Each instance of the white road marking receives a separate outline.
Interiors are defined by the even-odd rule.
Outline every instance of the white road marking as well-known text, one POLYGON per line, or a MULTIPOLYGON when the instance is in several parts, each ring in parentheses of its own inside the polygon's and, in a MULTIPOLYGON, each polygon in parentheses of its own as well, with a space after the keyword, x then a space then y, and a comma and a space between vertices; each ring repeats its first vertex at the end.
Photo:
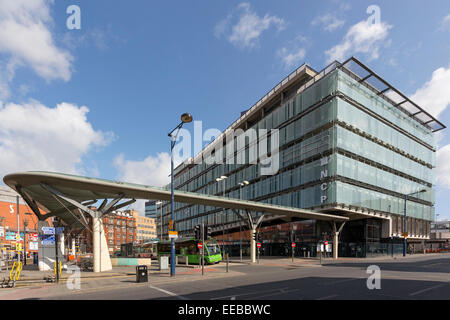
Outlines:
POLYGON ((346 279, 334 281, 325 282, 321 282, 320 285, 333 285, 347 282, 363 279, 365 278, 352 278, 350 279, 346 279))
POLYGON ((422 293, 425 292, 438 288, 444 286, 444 284, 441 284, 431 287, 421 290, 418 291, 410 294, 410 296, 414 296, 422 293))
POLYGON ((187 298, 177 294, 161 288, 155 287, 156 286, 149 285, 149 289, 150 288, 157 290, 166 294, 170 296, 172 296, 176 297, 181 300, 190 300, 187 298))
POLYGON ((317 300, 324 300, 336 297, 339 295, 335 294, 333 295, 327 296, 316 299, 317 300))
POLYGON ((290 289, 288 288, 283 288, 279 289, 272 289, 268 290, 260 291, 249 292, 241 294, 237 294, 219 297, 211 298, 211 300, 215 300, 226 299, 234 298, 234 300, 238 297, 242 296, 258 294, 263 293, 267 293, 271 292, 272 293, 276 291, 279 292, 285 289, 290 289))

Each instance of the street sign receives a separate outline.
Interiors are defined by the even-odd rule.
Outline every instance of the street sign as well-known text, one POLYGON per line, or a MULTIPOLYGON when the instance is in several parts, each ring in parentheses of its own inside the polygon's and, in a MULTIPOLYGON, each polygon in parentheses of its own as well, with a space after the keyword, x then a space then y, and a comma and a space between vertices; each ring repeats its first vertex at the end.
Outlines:
POLYGON ((295 248, 296 245, 295 242, 292 242, 291 246, 293 247, 291 248, 295 248))
POLYGON ((198 246, 198 249, 202 249, 203 245, 200 241, 197 246, 198 246))
POLYGON ((261 243, 258 242, 257 245, 258 249, 259 248, 261 247, 261 243))
POLYGON ((55 245, 55 236, 53 235, 43 235, 42 237, 41 244, 44 245, 55 245))
POLYGON ((19 252, 23 251, 23 248, 22 243, 16 243, 16 251, 20 251, 19 252))
POLYGON ((168 237, 171 238, 177 239, 178 237, 178 231, 169 231, 168 233, 168 237))
POLYGON ((38 234, 36 233, 28 233, 28 240, 31 241, 38 241, 38 234))
POLYGON ((44 235, 54 235, 55 233, 55 228, 51 227, 42 227, 42 231, 44 235))
POLYGON ((36 250, 37 252, 38 248, 38 242, 36 241, 32 241, 34 242, 29 242, 29 249, 32 250, 36 250))

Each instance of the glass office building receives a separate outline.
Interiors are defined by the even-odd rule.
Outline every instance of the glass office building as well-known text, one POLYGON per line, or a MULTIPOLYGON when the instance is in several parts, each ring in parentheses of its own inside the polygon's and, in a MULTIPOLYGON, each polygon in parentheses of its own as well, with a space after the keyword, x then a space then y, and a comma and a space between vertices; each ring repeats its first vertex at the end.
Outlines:
MULTIPOLYGON (((225 145, 225 141, 218 138, 193 159, 177 167, 175 171, 175 189, 251 200, 348 216, 351 220, 345 224, 340 235, 339 254, 343 256, 364 256, 400 250, 401 234, 406 231, 410 239, 429 239, 430 225, 434 218, 433 168, 436 161, 436 145, 433 133, 446 127, 354 57, 342 63, 335 62, 319 72, 304 64, 282 81, 230 126, 223 134, 231 130, 267 129, 265 137, 269 145, 276 128, 279 148, 272 155, 278 157, 278 169, 273 175, 261 175, 262 162, 250 163, 251 159, 258 158, 258 148, 253 148, 247 140, 241 147, 235 136, 233 153, 223 152, 223 164, 208 164, 200 160, 214 148, 225 145), (405 194, 407 220, 403 220, 405 201, 405 194), (245 180, 250 184, 240 187, 239 183, 245 180), (228 177, 220 181, 215 180, 222 176, 228 177), (238 161, 239 157, 247 161, 238 161)), ((291 241, 297 242, 297 255, 314 255, 317 241, 332 232, 330 225, 320 221, 287 221, 277 217, 266 217, 260 230, 264 254, 281 255, 288 254, 291 241)), ((220 208, 176 203, 176 228, 182 236, 191 234, 195 225, 203 222, 222 231, 216 233, 233 254, 241 238, 246 244, 245 227, 231 210, 224 211, 220 208)), ((163 208, 165 235, 170 215, 170 205, 163 208)))
POLYGON ((157 201, 153 200, 151 200, 145 202, 145 217, 150 218, 157 219, 157 201))

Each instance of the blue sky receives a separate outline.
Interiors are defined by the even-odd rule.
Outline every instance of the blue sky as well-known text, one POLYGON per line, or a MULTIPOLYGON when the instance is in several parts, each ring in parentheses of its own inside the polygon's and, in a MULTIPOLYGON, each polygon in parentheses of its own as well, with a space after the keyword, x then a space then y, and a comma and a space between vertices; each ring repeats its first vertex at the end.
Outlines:
MULTIPOLYGON (((424 108, 435 115, 447 126, 450 122, 450 18, 450 2, 444 0, 431 3, 420 1, 253 1, 150 1, 0 0, 0 162, 0 176, 14 171, 45 170, 73 173, 157 185, 167 183, 169 142, 167 134, 178 123, 180 113, 189 112, 207 128, 224 129, 284 77, 304 62, 321 71, 334 57, 343 60, 354 55, 424 108), (66 7, 77 4, 81 11, 81 30, 68 30, 66 7), (373 28, 365 23, 373 14, 367 10, 370 5, 378 5, 381 21, 373 28)), ((436 212, 442 217, 450 218, 450 136, 447 129, 438 135, 438 159, 436 195, 436 212)))

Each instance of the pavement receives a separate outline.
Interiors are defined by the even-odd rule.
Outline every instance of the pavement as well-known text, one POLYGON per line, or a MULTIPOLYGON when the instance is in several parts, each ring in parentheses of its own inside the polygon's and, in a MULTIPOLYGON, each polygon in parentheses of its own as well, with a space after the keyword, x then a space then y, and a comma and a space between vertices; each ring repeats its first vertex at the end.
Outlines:
POLYGON ((177 267, 175 277, 170 277, 168 271, 161 272, 153 265, 149 271, 149 282, 136 283, 134 267, 118 267, 101 276, 93 274, 82 273, 77 287, 76 279, 71 274, 59 284, 34 284, 30 286, 7 289, 0 289, 0 299, 48 299, 55 300, 100 299, 205 300, 259 300, 272 299, 295 300, 303 299, 310 300, 349 299, 441 299, 450 300, 450 254, 428 254, 420 255, 389 257, 378 257, 362 259, 323 259, 321 265, 318 259, 293 259, 287 258, 261 258, 259 263, 251 264, 249 260, 231 259, 227 270, 226 265, 222 263, 205 267, 204 276, 201 272, 201 268, 189 268, 177 267), (367 287, 369 266, 377 266, 380 271, 380 289, 371 290, 367 287))

